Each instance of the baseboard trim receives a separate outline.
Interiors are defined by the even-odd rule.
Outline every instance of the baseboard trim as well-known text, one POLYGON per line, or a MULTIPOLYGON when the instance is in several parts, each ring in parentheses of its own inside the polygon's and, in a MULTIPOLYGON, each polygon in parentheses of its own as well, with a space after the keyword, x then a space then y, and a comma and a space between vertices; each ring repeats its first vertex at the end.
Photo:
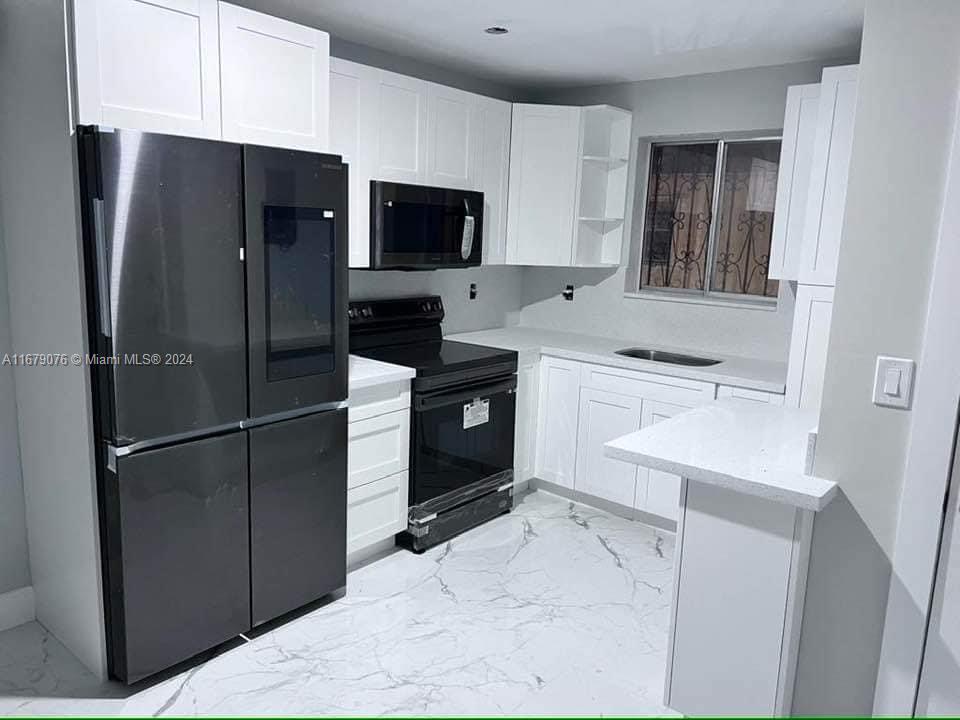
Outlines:
POLYGON ((626 519, 643 523, 670 532, 676 532, 677 523, 671 520, 572 489, 554 483, 537 478, 530 478, 529 483, 529 488, 534 491, 544 491, 565 498, 574 502, 592 507, 626 519))
POLYGON ((0 594, 0 632, 32 621, 36 618, 35 609, 35 599, 33 586, 27 586, 0 594))

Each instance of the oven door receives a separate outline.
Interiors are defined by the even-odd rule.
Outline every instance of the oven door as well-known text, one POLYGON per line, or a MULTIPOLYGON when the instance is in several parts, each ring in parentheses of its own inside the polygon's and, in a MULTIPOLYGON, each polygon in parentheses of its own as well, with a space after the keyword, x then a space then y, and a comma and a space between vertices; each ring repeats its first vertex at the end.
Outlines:
POLYGON ((343 401, 347 393, 348 359, 347 312, 347 169, 340 157, 266 147, 244 146, 244 157, 249 383, 249 417, 255 418, 343 401))
POLYGON ((411 447, 411 468, 409 504, 415 506, 444 497, 451 500, 451 506, 461 499, 469 499, 483 481, 513 470, 516 376, 512 375, 497 381, 431 393, 416 394, 413 405, 413 428, 411 447))
POLYGON ((371 181, 371 268, 376 269, 429 269, 480 265, 482 253, 483 193, 479 192, 377 181, 371 181))

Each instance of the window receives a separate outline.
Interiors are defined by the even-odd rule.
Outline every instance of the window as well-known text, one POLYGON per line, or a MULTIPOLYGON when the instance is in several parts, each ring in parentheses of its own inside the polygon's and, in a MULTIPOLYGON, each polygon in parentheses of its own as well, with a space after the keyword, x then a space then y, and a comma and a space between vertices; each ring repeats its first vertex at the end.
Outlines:
POLYGON ((778 296, 778 282, 767 278, 780 148, 780 139, 752 138, 748 139, 717 139, 651 144, 641 251, 639 289, 771 301, 778 296))

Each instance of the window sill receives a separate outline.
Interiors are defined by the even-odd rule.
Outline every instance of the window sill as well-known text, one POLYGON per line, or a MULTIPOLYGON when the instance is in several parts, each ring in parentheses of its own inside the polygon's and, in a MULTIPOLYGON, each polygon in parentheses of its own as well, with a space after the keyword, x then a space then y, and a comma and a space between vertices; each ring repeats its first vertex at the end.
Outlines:
POLYGON ((776 312, 778 308, 778 302, 775 298, 768 301, 761 300, 729 299, 712 296, 679 293, 648 291, 624 292, 624 297, 628 299, 660 301, 688 304, 713 306, 733 309, 754 310, 766 312, 776 312))

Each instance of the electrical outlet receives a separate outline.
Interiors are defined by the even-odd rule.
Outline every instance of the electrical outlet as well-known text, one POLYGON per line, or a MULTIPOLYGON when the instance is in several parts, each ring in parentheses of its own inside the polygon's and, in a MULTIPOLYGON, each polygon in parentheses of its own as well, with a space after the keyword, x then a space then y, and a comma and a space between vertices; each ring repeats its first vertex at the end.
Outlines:
POLYGON ((469 299, 473 300, 477 299, 478 292, 477 291, 477 284, 474 282, 469 284, 469 299))
POLYGON ((568 301, 572 301, 574 296, 574 287, 572 284, 568 284, 565 289, 562 293, 563 298, 568 301))

